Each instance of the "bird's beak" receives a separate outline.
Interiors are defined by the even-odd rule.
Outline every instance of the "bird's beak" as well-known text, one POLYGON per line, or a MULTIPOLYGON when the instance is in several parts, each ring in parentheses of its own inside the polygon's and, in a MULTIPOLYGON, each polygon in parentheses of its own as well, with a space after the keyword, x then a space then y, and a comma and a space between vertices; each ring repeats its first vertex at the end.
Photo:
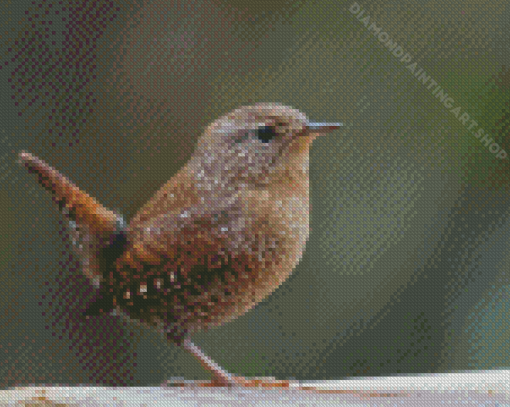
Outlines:
POLYGON ((306 127, 308 133, 316 133, 323 134, 328 133, 344 125, 342 124, 344 123, 323 123, 309 122, 306 127))
POLYGON ((341 123, 326 123, 308 122, 302 131, 298 133, 297 142, 292 144, 298 149, 299 154, 303 153, 308 151, 312 142, 319 136, 326 134, 344 125, 341 123))

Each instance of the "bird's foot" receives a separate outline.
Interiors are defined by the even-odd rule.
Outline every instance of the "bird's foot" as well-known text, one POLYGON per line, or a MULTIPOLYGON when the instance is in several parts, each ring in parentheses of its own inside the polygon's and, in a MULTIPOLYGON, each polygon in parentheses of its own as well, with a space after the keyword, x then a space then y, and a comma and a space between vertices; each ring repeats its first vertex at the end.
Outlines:
POLYGON ((291 384, 297 384, 297 381, 283 380, 277 380, 273 377, 262 377, 248 378, 241 376, 230 375, 228 378, 214 379, 210 382, 212 387, 252 387, 275 388, 287 388, 291 386, 291 384))
POLYGON ((284 380, 277 380, 273 377, 262 377, 248 378, 241 376, 230 375, 228 378, 222 377, 220 378, 216 377, 211 380, 195 381, 186 381, 182 380, 172 381, 168 381, 162 384, 163 386, 170 387, 231 387, 246 388, 250 387, 263 388, 288 388, 293 387, 299 384, 299 381, 284 380))
POLYGON ((277 380, 273 377, 264 377, 248 378, 241 376, 237 376, 230 373, 217 364, 210 358, 203 353, 199 347, 193 344, 189 338, 185 338, 180 345, 198 360, 206 370, 210 372, 213 380, 205 381, 194 381, 174 380, 168 381, 162 384, 163 386, 180 387, 186 387, 190 386, 199 387, 248 387, 271 388, 288 388, 298 385, 298 381, 281 380, 277 380))

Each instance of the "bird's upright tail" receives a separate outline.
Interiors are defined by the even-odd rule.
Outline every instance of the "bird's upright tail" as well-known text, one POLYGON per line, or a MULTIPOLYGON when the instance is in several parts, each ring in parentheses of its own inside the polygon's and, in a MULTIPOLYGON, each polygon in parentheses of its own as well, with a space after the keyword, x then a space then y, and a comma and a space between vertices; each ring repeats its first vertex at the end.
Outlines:
POLYGON ((69 222, 71 235, 73 239, 75 251, 79 254, 82 265, 82 269, 86 276, 92 279, 94 283, 98 283, 97 278, 100 274, 97 258, 97 253, 111 244, 112 237, 116 235, 124 226, 122 217, 103 206, 85 192, 80 189, 58 171, 30 153, 23 151, 18 156, 19 162, 31 172, 37 174, 39 183, 52 194, 53 201, 57 204, 69 222))

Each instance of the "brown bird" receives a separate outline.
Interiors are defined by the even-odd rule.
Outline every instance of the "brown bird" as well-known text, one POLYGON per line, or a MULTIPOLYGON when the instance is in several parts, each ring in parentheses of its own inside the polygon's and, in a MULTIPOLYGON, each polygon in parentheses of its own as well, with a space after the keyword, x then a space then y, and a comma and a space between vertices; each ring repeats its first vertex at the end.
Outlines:
POLYGON ((301 259, 309 234, 309 149, 315 137, 340 127, 340 123, 312 123, 298 110, 275 103, 264 103, 239 108, 213 122, 199 139, 195 150, 188 163, 147 202, 127 225, 121 215, 108 210, 54 169, 30 153, 20 152, 19 159, 30 171, 38 174, 40 183, 50 192, 68 220, 75 249, 79 255, 83 272, 98 289, 97 296, 84 313, 87 317, 116 311, 145 326, 155 328, 164 333, 168 340, 182 347, 196 357, 211 374, 215 385, 286 386, 288 382, 266 378, 251 380, 230 374, 215 363, 190 341, 190 334, 223 324, 247 312, 284 282, 301 259))

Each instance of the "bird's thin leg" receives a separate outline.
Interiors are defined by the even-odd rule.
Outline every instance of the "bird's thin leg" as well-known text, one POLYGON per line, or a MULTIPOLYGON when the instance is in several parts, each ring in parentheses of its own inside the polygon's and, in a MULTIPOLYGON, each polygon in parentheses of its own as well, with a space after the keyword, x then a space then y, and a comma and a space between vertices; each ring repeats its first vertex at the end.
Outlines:
POLYGON ((226 385, 239 383, 239 378, 234 376, 220 366, 216 363, 209 357, 203 353, 201 349, 192 342, 190 338, 185 338, 182 343, 183 348, 194 356, 202 365, 205 369, 211 373, 213 378, 213 382, 216 382, 220 384, 226 385))
POLYGON ((276 380, 275 378, 271 377, 248 379, 242 376, 237 376, 230 373, 222 368, 209 357, 204 354, 199 347, 194 344, 188 337, 184 339, 181 345, 187 351, 191 354, 201 363, 203 367, 211 373, 213 378, 212 382, 206 383, 199 383, 199 385, 205 386, 209 385, 214 386, 237 386, 239 385, 249 387, 289 387, 292 382, 285 380, 276 380))

